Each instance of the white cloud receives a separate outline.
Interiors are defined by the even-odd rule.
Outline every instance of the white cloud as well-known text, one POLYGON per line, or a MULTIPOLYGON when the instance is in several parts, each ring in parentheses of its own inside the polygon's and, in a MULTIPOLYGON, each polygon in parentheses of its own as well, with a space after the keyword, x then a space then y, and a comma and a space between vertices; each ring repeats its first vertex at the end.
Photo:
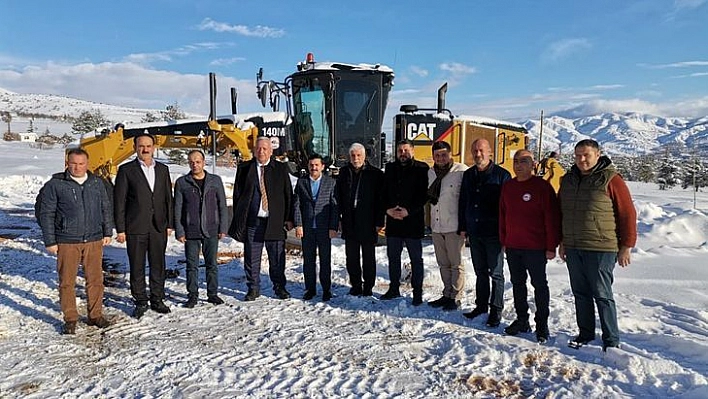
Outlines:
MULTIPOLYGON (((0 70, 0 87, 19 93, 40 93, 61 95, 85 100, 129 107, 160 109, 176 100, 185 111, 206 115, 209 111, 209 94, 208 75, 184 74, 172 71, 152 69, 136 63, 126 62, 85 63, 68 65, 50 62, 40 66, 28 66, 20 70, 0 70)), ((217 81, 219 98, 217 112, 223 115, 230 112, 228 87, 236 87, 240 93, 250 93, 254 91, 254 82, 250 80, 239 80, 229 77, 218 77, 217 81)), ((255 95, 239 97, 239 108, 242 112, 257 111, 261 109, 260 104, 255 95)))
POLYGON ((455 62, 449 63, 443 63, 438 66, 443 71, 449 72, 454 75, 457 76, 472 74, 476 72, 476 68, 455 62))
POLYGON ((233 64, 242 61, 243 61, 247 58, 241 57, 234 57, 230 58, 226 58, 216 59, 210 62, 209 65, 216 66, 225 66, 233 64))
POLYGON ((278 38, 285 35, 285 30, 278 28, 274 28, 258 25, 254 27, 251 27, 243 25, 231 25, 227 23, 215 21, 209 18, 205 18, 197 27, 198 30, 209 30, 222 33, 235 33, 241 35, 250 37, 271 38, 278 38))
POLYGON ((124 57, 124 61, 145 64, 149 64, 153 62, 160 61, 167 62, 172 61, 174 57, 180 56, 186 56, 194 52, 206 50, 213 50, 233 45, 230 43, 223 43, 205 42, 186 45, 173 49, 150 53, 135 53, 124 57))
POLYGON ((415 66, 411 66, 410 69, 412 73, 420 77, 427 77, 429 73, 428 70, 421 67, 415 66))
POLYGON ((677 79, 682 78, 686 78, 703 77, 708 76, 708 72, 697 72, 695 73, 694 73, 683 75, 672 76, 671 78, 677 79))
POLYGON ((678 62, 665 64, 638 64, 638 66, 651 69, 679 68, 698 67, 708 66, 708 61, 686 61, 682 62, 678 62))
POLYGON ((707 1, 705 0, 674 0, 674 7, 678 10, 688 10, 698 8, 703 5, 707 1))
POLYGON ((570 38, 566 39, 560 40, 550 44, 543 52, 540 59, 544 62, 556 62, 569 57, 575 54, 580 53, 593 47, 591 43, 587 38, 570 38))

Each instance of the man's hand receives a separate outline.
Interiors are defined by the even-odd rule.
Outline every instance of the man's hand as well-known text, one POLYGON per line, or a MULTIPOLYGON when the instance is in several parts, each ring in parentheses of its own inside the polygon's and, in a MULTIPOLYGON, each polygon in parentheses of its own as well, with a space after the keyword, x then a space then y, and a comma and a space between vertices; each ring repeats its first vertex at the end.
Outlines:
POLYGON ((294 228, 294 223, 290 221, 286 221, 285 223, 285 227, 288 232, 294 228))
POLYGON ((566 261, 566 255, 564 245, 561 243, 560 242, 558 249, 558 254, 561 260, 566 261))
POLYGON ((463 240, 466 239, 466 232, 464 231, 460 231, 459 234, 463 239, 463 240))
POLYGON ((625 246, 621 247, 618 253, 617 259, 618 263, 621 267, 625 267, 629 265, 631 262, 631 248, 629 247, 623 247, 625 246))
POLYGON ((116 237, 116 241, 120 243, 125 243, 126 239, 126 234, 124 233, 118 233, 116 237))
POLYGON ((186 241, 186 237, 184 236, 180 236, 182 237, 177 237, 177 240, 182 243, 185 243, 186 241))
POLYGON ((104 246, 106 246, 110 244, 112 240, 111 237, 103 237, 102 244, 104 246))
POLYGON ((228 235, 225 233, 219 233, 218 236, 219 239, 222 239, 226 237, 228 235))
POLYGON ((295 234, 296 238, 302 238, 304 235, 303 227, 301 226, 297 226, 295 229, 295 234))
POLYGON ((551 250, 547 250, 546 253, 546 259, 549 260, 554 259, 556 256, 556 252, 555 250, 549 251, 551 250))
POLYGON ((329 235, 330 239, 336 238, 337 236, 337 230, 334 230, 330 229, 329 231, 329 235))
POLYGON ((46 247, 46 249, 50 254, 55 255, 58 253, 58 245, 54 245, 46 247))

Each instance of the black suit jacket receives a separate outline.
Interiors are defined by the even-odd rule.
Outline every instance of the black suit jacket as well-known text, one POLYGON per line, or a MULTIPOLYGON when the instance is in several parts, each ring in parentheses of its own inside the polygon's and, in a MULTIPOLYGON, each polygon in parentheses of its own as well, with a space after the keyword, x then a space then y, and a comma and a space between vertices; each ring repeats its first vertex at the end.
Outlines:
POLYGON ((136 159, 119 167, 114 188, 114 212, 116 229, 117 233, 138 234, 146 234, 155 229, 160 232, 173 228, 174 217, 172 187, 168 167, 155 161, 155 182, 154 191, 152 191, 137 159, 136 159))
POLYGON ((377 227, 383 227, 385 211, 382 206, 383 172, 379 169, 366 162, 359 174, 358 179, 350 162, 340 170, 335 189, 338 206, 341 217, 342 237, 346 239, 354 239, 363 243, 374 244, 378 239, 377 227), (356 199, 356 208, 354 205, 356 199))
MULTIPOLYGON (((284 227, 286 221, 293 222, 291 201, 293 191, 289 173, 285 164, 272 158, 266 167, 265 182, 268 199, 269 215, 264 240, 286 240, 286 231, 284 227)), ((254 191, 259 189, 256 157, 238 166, 233 190, 233 217, 229 231, 229 235, 238 241, 245 243, 249 210, 254 191)))

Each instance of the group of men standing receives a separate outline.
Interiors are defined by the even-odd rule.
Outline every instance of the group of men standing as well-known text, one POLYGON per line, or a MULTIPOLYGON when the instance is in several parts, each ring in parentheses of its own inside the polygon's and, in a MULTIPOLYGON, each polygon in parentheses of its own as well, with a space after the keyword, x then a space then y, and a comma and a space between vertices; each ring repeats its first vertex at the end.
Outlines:
POLYGON ((492 161, 492 147, 486 139, 476 139, 470 148, 474 163, 470 168, 453 160, 449 143, 440 141, 432 144, 434 167, 414 159, 414 143, 404 139, 396 144, 396 159, 382 171, 367 162, 365 146, 355 143, 349 149, 349 163, 340 169, 336 182, 324 172, 325 164, 321 156, 313 153, 308 162, 308 176, 298 179, 294 190, 285 164, 272 160, 272 144, 267 137, 257 138, 253 159, 239 166, 235 180, 233 218, 229 220, 222 179, 204 170, 204 155, 199 149, 188 153, 190 172, 176 180, 173 197, 168 167, 154 160, 154 138, 146 133, 134 138, 136 159, 119 167, 114 189, 87 171, 88 154, 80 149, 68 150, 66 170, 53 176, 38 196, 38 217, 48 251, 57 255, 61 307, 65 320, 64 333, 74 334, 78 317, 74 289, 78 266, 83 265, 87 283, 88 324, 104 328, 110 324, 102 314, 102 246, 110 243, 114 226, 118 243, 127 243, 131 293, 135 305, 133 316, 140 319, 149 309, 159 313, 171 312, 164 302, 166 240, 174 228, 176 239, 185 244, 188 298, 183 306, 193 308, 198 302, 198 266, 200 249, 205 259, 208 303, 220 305, 216 259, 218 240, 228 235, 244 243, 244 267, 248 289, 244 299, 251 302, 260 296, 261 255, 265 246, 274 296, 289 299, 285 274, 285 242, 287 231, 295 228, 295 235, 302 240, 305 301, 317 296, 317 255, 323 302, 331 299, 331 241, 340 231, 345 243, 346 266, 351 286, 349 295, 372 296, 376 280, 375 244, 385 226, 390 283, 381 300, 400 298, 401 257, 404 244, 411 260, 412 305, 422 305, 424 271, 422 250, 427 204, 431 205, 429 222, 443 286, 442 296, 428 305, 445 310, 458 310, 465 285, 465 270, 461 255, 465 242, 469 243, 475 276, 475 307, 462 315, 471 319, 487 313, 486 325, 497 328, 502 319, 504 284, 503 263, 506 254, 513 290, 516 320, 504 329, 509 336, 531 331, 526 281, 529 276, 534 290, 536 338, 545 343, 549 336, 548 322, 550 297, 545 264, 558 253, 567 263, 575 301, 579 335, 569 344, 577 348, 595 339, 594 303, 599 310, 604 348, 618 346, 619 336, 612 289, 614 262, 627 267, 636 238, 636 213, 627 187, 607 157, 601 156, 598 143, 587 139, 575 145, 575 165, 563 179, 558 196, 548 182, 534 175, 534 155, 525 149, 514 153, 514 176, 492 161), (146 259, 150 266, 149 295, 145 282, 146 259))

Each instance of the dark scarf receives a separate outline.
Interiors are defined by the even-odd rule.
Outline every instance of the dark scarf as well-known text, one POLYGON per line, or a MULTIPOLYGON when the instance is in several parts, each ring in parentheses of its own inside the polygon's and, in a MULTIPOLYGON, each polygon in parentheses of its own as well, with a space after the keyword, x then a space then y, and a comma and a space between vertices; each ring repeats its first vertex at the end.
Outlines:
POLYGON ((434 165, 433 169, 436 175, 436 178, 429 188, 427 194, 428 200, 432 205, 436 205, 438 202, 441 190, 442 182, 443 178, 448 174, 452 167, 454 163, 450 163, 446 165, 441 167, 434 165))

